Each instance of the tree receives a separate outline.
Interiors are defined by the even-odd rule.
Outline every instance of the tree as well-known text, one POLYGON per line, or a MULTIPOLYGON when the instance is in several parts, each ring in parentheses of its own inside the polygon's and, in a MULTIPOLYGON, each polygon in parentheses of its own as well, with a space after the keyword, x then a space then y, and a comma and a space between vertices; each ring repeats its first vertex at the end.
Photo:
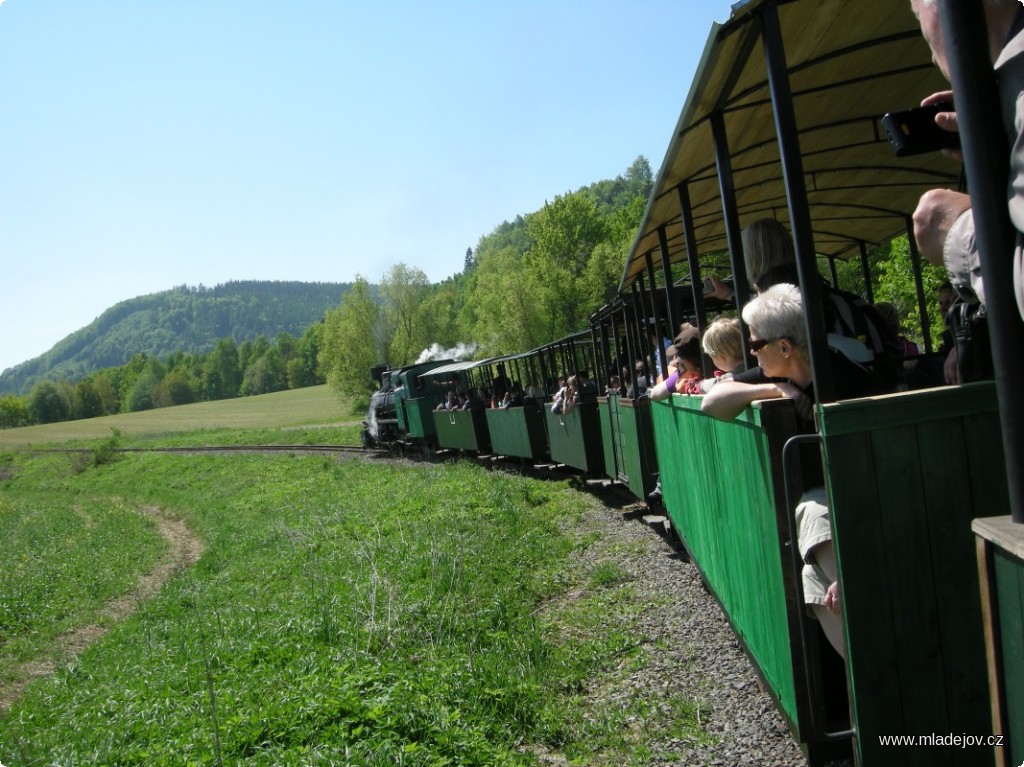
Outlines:
POLYGON ((512 248, 491 254, 477 266, 471 302, 475 310, 476 320, 472 335, 479 344, 483 354, 509 353, 533 348, 552 336, 546 335, 548 324, 543 297, 544 290, 531 271, 525 268, 523 260, 512 248))
POLYGON ((430 284, 426 274, 420 270, 400 263, 391 268, 380 285, 380 293, 383 300, 384 317, 387 328, 393 333, 389 345, 389 358, 399 364, 412 361, 421 350, 432 343, 434 339, 426 338, 416 323, 419 307, 429 294, 430 284))
POLYGON ((0 429, 15 428, 28 425, 30 421, 30 415, 27 402, 27 398, 9 394, 4 396, 0 397, 0 429))
POLYGON ((126 364, 117 369, 117 388, 120 410, 124 412, 131 412, 128 401, 138 379, 149 363, 149 356, 144 353, 137 353, 132 356, 126 364))
POLYGON ((435 343, 446 348, 453 346, 463 338, 458 331, 458 317, 460 305, 458 282, 451 278, 434 286, 418 308, 415 323, 421 338, 430 339, 431 344, 435 343))
POLYGON ((120 411, 120 401, 117 383, 117 368, 98 371, 92 378, 93 385, 102 402, 103 414, 114 414, 120 411))
POLYGON ((71 416, 75 419, 85 419, 104 415, 105 411, 102 396, 92 380, 86 377, 75 386, 72 401, 71 416))
POLYGON ((286 388, 286 378, 284 366, 280 354, 276 348, 270 348, 261 356, 251 363, 244 373, 241 388, 242 396, 250 396, 268 393, 286 388))
POLYGON ((144 370, 140 374, 129 392, 125 402, 128 412, 136 412, 151 409, 157 406, 154 396, 158 386, 163 380, 166 375, 166 368, 158 359, 150 358, 144 370))
POLYGON ((28 401, 28 409, 32 422, 41 424, 61 422, 67 420, 71 411, 71 403, 64 388, 51 381, 41 381, 35 385, 30 393, 28 401))
POLYGON ((467 247, 465 255, 464 268, 463 272, 467 273, 472 271, 475 265, 475 262, 473 250, 471 247, 467 247))
POLYGON ((549 338, 557 338, 579 329, 586 317, 602 303, 601 298, 581 277, 585 272, 595 247, 606 239, 608 232, 607 224, 598 211, 595 203, 584 193, 578 192, 556 198, 528 220, 528 230, 535 243, 528 253, 527 265, 541 289, 543 309, 549 319, 549 338))
POLYGON ((626 187, 630 194, 646 202, 650 196, 654 185, 654 175, 646 157, 639 155, 627 170, 625 175, 626 187))
POLYGON ((203 389, 207 400, 215 400, 231 398, 238 396, 241 383, 241 375, 239 367, 239 353, 234 341, 230 338, 223 338, 218 341, 213 351, 209 353, 203 366, 203 389))
POLYGON ((319 370, 318 357, 322 343, 324 327, 324 322, 317 322, 309 327, 303 334, 298 343, 294 357, 286 363, 286 371, 289 388, 300 388, 319 384, 325 382, 319 370))
POLYGON ((369 370, 375 365, 388 362, 386 348, 381 335, 381 308, 371 294, 370 286, 363 277, 358 276, 349 292, 345 294, 339 307, 327 313, 324 323, 323 342, 319 357, 319 363, 328 384, 342 396, 364 397, 374 389, 369 370))
POLYGON ((188 374, 179 367, 167 373, 164 377, 154 388, 152 392, 152 405, 157 408, 174 406, 192 403, 196 401, 195 384, 188 374))

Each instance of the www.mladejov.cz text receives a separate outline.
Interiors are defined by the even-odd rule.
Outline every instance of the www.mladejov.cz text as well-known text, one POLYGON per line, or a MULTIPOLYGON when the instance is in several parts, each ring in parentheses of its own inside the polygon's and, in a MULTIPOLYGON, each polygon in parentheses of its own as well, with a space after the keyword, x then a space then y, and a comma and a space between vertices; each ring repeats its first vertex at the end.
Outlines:
POLYGON ((920 735, 879 735, 879 743, 883 746, 938 746, 963 748, 974 747, 1002 747, 1004 735, 980 735, 947 733, 947 734, 932 733, 920 735))

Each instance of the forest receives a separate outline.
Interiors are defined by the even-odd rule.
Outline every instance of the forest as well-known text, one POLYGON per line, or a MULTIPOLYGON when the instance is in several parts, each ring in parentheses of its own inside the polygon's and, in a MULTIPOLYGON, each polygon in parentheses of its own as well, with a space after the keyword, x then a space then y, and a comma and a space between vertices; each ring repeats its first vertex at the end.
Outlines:
MULTIPOLYGON (((586 327, 589 315, 616 295, 624 263, 654 183, 649 162, 641 155, 620 175, 556 197, 536 211, 504 221, 465 252, 463 271, 435 284, 420 269, 400 261, 375 283, 360 274, 352 285, 319 284, 311 295, 308 283, 232 283, 212 289, 183 287, 117 304, 88 327, 67 338, 43 356, 0 375, 0 429, 269 392, 325 383, 361 408, 374 388, 368 370, 379 363, 396 367, 414 362, 432 347, 468 347, 479 357, 522 352, 586 327)), ((894 302, 905 320, 907 337, 920 342, 916 294, 907 241, 905 235, 868 253, 875 300, 894 302)), ((865 292, 860 263, 842 261, 835 266, 839 287, 857 293, 865 292)), ((924 265, 924 293, 931 301, 945 277, 941 269, 924 265)), ((728 270, 728 254, 701 254, 702 267, 728 270)), ((934 334, 942 330, 935 306, 929 306, 934 334)), ((820 264, 824 277, 832 279, 828 264, 820 264)))

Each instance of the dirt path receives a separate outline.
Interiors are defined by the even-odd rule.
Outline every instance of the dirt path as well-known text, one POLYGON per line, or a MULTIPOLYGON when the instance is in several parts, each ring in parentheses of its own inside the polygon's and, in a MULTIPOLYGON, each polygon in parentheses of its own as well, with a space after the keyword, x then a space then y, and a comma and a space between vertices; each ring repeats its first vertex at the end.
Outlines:
MULTIPOLYGON (((103 623, 112 625, 122 620, 135 611, 140 604, 154 596, 174 575, 195 563, 203 551, 202 541, 190 531, 182 521, 171 517, 157 507, 146 507, 140 512, 153 520, 160 534, 168 544, 168 550, 152 571, 141 576, 132 590, 106 604, 100 614, 103 623)), ((53 674, 58 664, 80 655, 89 644, 103 636, 110 628, 92 623, 57 637, 42 657, 25 663, 16 669, 16 680, 0 687, 0 712, 6 712, 34 680, 53 674)))

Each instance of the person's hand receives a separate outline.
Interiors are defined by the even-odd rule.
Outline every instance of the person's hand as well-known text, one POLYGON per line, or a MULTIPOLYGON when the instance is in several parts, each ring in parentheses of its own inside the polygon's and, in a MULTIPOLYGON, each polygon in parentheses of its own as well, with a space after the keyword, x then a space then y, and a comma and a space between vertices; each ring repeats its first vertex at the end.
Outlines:
POLYGON ((937 265, 943 265, 943 248, 949 232, 956 220, 971 207, 970 197, 965 194, 946 189, 933 189, 922 195, 913 214, 914 236, 922 255, 930 262, 937 265))
POLYGON ((704 297, 711 297, 723 300, 730 300, 733 296, 733 290, 731 286, 712 275, 706 278, 705 284, 703 292, 704 297), (706 282, 711 282, 711 288, 709 291, 706 282))
MULTIPOLYGON (((958 117, 955 111, 938 112, 935 117, 935 124, 941 129, 948 132, 958 133, 958 117)), ((953 103, 953 95, 952 91, 947 90, 934 93, 922 100, 921 106, 928 106, 932 104, 943 102, 953 103)), ((963 162, 962 151, 958 148, 949 148, 941 150, 943 154, 959 162, 963 162)))
POLYGON ((943 372, 946 383, 955 385, 960 383, 957 351, 955 345, 950 351, 943 365, 943 372))
POLYGON ((804 420, 810 420, 813 414, 812 410, 813 406, 810 400, 807 396, 800 388, 793 384, 788 382, 778 382, 774 384, 784 397, 793 400, 798 417, 804 420))
POLYGON ((828 588, 826 593, 824 606, 832 613, 838 615, 841 613, 841 603, 838 582, 832 582, 828 588))

